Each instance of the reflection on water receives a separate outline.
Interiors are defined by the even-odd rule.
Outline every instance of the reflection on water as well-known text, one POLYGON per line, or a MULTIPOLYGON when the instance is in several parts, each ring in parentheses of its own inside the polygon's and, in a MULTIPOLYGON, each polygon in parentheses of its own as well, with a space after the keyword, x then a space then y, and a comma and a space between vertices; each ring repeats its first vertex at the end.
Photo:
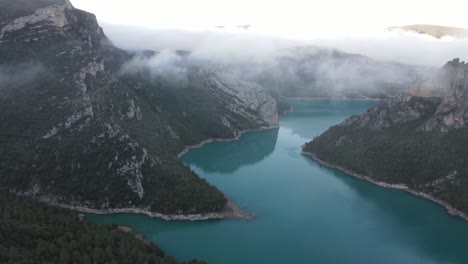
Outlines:
POLYGON ((419 247, 420 252, 427 252, 439 263, 468 263, 468 256, 459 252, 468 252, 468 246, 465 242, 468 238, 468 229, 464 220, 456 217, 447 217, 446 210, 441 206, 434 208, 436 205, 432 202, 421 198, 417 198, 410 194, 400 190, 391 190, 382 188, 361 180, 357 180, 335 169, 330 169, 319 165, 324 169, 329 171, 338 179, 350 187, 366 201, 371 203, 378 211, 378 216, 386 221, 391 222, 401 232, 393 234, 393 239, 403 243, 419 247), (448 228, 440 225, 451 226, 448 228))
POLYGON ((363 112, 367 109, 381 102, 378 101, 366 101, 344 100, 319 100, 315 101, 299 100, 286 100, 286 102, 293 107, 294 111, 286 116, 281 122, 281 127, 286 127, 292 130, 296 134, 305 139, 309 140, 322 133, 332 125, 340 123, 352 114, 358 114, 363 112), (315 107, 310 107, 312 103, 315 107))
POLYGON ((227 174, 233 173, 234 172, 243 166, 258 163, 270 155, 274 151, 278 137, 279 128, 274 128, 263 132, 261 138, 255 136, 254 132, 244 134, 241 141, 235 142, 235 144, 227 144, 222 142, 212 143, 210 149, 205 148, 193 149, 181 158, 189 165, 194 165, 200 168, 205 172, 217 172, 227 174), (216 157, 210 154, 216 152, 216 157))
POLYGON ((183 158, 196 172, 229 196, 240 206, 248 205, 247 211, 256 213, 257 218, 251 221, 233 220, 198 222, 169 222, 138 215, 87 216, 90 220, 99 223, 113 223, 133 226, 136 233, 143 233, 146 239, 156 242, 170 255, 174 256, 179 260, 202 259, 214 264, 264 263, 373 264, 468 264, 468 224, 461 220, 447 215, 442 207, 400 191, 382 188, 331 169, 326 168, 307 158, 300 155, 300 146, 332 125, 340 122, 348 116, 362 112, 377 102, 351 101, 295 101, 290 104, 296 109, 282 120, 280 129, 245 134, 240 141, 209 144, 200 149, 192 150, 183 158))

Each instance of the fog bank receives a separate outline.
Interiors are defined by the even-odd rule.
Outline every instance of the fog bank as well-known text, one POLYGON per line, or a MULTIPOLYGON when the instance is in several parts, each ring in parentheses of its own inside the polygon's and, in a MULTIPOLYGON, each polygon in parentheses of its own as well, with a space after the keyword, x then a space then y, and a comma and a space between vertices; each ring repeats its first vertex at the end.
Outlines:
POLYGON ((425 35, 408 32, 380 32, 368 37, 351 37, 319 38, 307 40, 289 39, 252 33, 244 30, 240 30, 236 32, 229 32, 220 30, 202 31, 172 30, 164 30, 150 29, 134 26, 117 25, 105 23, 101 23, 106 33, 116 46, 126 49, 146 49, 158 51, 167 49, 172 50, 188 50, 201 58, 230 62, 231 61, 237 62, 246 59, 263 59, 279 49, 297 46, 312 45, 334 48, 350 53, 360 54, 383 60, 412 64, 439 67, 457 56, 463 60, 468 60, 468 39, 458 39, 448 38, 438 39, 425 35))

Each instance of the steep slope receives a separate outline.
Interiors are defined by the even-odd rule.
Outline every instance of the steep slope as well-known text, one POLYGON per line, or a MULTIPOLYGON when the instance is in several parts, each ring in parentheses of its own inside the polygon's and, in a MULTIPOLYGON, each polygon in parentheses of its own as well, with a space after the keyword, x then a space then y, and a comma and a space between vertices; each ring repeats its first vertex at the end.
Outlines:
POLYGON ((0 187, 23 195, 32 196, 49 202, 100 209, 117 208, 136 208, 170 215, 220 212, 225 207, 226 199, 223 194, 196 175, 177 159, 177 155, 184 147, 210 137, 232 137, 240 130, 275 125, 278 119, 276 101, 263 87, 246 82, 230 80, 220 72, 193 68, 187 82, 173 82, 162 77, 150 78, 143 72, 122 73, 123 66, 136 55, 116 48, 108 40, 99 26, 94 15, 74 8, 68 0, 14 1, 0 0, 0 112, 0 187))
MULTIPOLYGON (((147 243, 126 230, 121 230, 116 226, 108 226, 92 224, 88 222, 75 212, 47 206, 39 203, 17 198, 11 194, 0 193, 0 263, 7 263, 129 263, 173 264, 180 263, 167 255, 157 246, 152 243, 147 243)), ((186 263, 206 263, 193 260, 186 263)))
POLYGON ((444 26, 432 25, 427 25, 421 24, 419 25, 412 25, 397 27, 390 27, 385 30, 388 31, 399 31, 414 32, 419 34, 423 34, 431 36, 435 38, 449 37, 462 38, 468 38, 468 29, 444 26))
POLYGON ((436 199, 448 206, 468 214, 468 110, 468 65, 456 59, 446 64, 432 81, 433 88, 444 95, 440 97, 418 97, 409 95, 393 99, 371 109, 362 115, 352 117, 340 124, 331 128, 322 135, 304 146, 304 154, 310 154, 317 159, 358 174, 367 176, 372 180, 393 184, 403 185, 436 199))

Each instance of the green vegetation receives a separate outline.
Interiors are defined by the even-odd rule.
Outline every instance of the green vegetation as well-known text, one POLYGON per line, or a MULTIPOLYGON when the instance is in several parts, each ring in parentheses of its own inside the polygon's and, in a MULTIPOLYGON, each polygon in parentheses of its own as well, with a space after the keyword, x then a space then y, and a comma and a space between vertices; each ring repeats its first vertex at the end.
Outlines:
MULTIPOLYGON (((157 245, 137 239, 130 233, 126 233, 120 230, 115 226, 100 226, 89 223, 85 220, 81 221, 76 212, 48 206, 24 199, 18 198, 11 194, 0 193, 0 263, 13 263, 17 264, 38 263, 120 263, 177 264, 178 262, 166 255, 157 245)), ((189 264, 205 263, 194 260, 189 264)))
MULTIPOLYGON (((152 93, 158 87, 148 86, 146 90, 136 92, 129 90, 125 83, 114 83, 106 89, 102 89, 94 98, 97 104, 110 108, 106 110, 94 110, 94 119, 87 127, 80 129, 73 125, 68 131, 60 131, 56 137, 48 140, 40 140, 50 127, 63 121, 64 117, 73 115, 73 110, 56 111, 67 95, 64 91, 76 89, 51 82, 37 82, 37 89, 41 91, 41 95, 31 96, 32 91, 16 92, 14 108, 8 96, 0 99, 3 114, 0 118, 2 125, 0 132, 0 186, 22 190, 30 188, 32 182, 38 183, 44 192, 57 196, 62 200, 86 202, 92 207, 99 207, 107 201, 109 207, 128 207, 135 206, 148 207, 156 212, 170 214, 184 213, 188 214, 220 211, 224 206, 226 200, 222 193, 199 177, 177 159, 177 153, 183 149, 184 145, 194 144, 208 137, 226 136, 233 132, 223 130, 220 125, 212 122, 217 116, 201 118, 199 112, 187 110, 193 121, 186 123, 164 107, 152 93), (142 183, 145 192, 142 200, 128 187, 127 178, 133 175, 118 175, 118 168, 126 166, 126 162, 134 157, 140 159, 143 155, 143 146, 149 154, 162 162, 156 165, 146 162, 141 168, 144 179, 142 183), (128 99, 127 94, 131 94, 141 109, 144 118, 142 122, 131 120, 117 124, 112 119, 111 113, 128 111, 128 99), (104 123, 111 124, 117 136, 111 137, 104 123), (179 138, 173 138, 166 127, 171 127, 179 138), (52 104, 48 104, 53 97, 59 98, 52 104), (136 141, 140 147, 132 148, 136 141), (38 105, 42 106, 42 111, 37 111, 38 105), (156 108, 162 109, 161 112, 151 110, 156 108), (211 134, 205 133, 211 127, 211 134), (101 134, 106 137, 97 138, 101 134)), ((174 103, 174 108, 186 105, 183 101, 174 103)), ((98 80, 94 85, 98 86, 107 84, 98 80)), ((214 111, 219 114, 225 111, 214 111)), ((169 90, 162 90, 167 94, 169 90)))
POLYGON ((415 121, 378 130, 358 126, 354 124, 348 125, 340 125, 332 127, 322 135, 304 146, 304 151, 313 153, 320 159, 340 166, 360 174, 369 176, 376 180, 394 184, 403 183, 414 189, 419 190, 446 201, 456 208, 468 213, 468 128, 452 129, 445 133, 437 131, 420 131, 416 129, 426 120, 422 118, 415 121))
MULTIPOLYGON (((219 87, 206 85, 214 72, 191 74, 198 69, 187 69, 187 73, 165 74, 155 74, 148 69, 125 74, 121 70, 135 54, 121 50, 113 46, 101 30, 94 15, 75 9, 67 9, 64 14, 67 19, 67 26, 57 28, 47 21, 41 21, 4 34, 0 46, 0 69, 20 77, 0 88, 0 187, 19 192, 37 191, 36 195, 52 197, 59 202, 101 209, 137 207, 165 214, 194 214, 218 212, 224 208, 226 200, 221 192, 194 173, 177 158, 177 154, 187 145, 196 144, 208 138, 233 137, 236 131, 268 125, 248 104, 240 104, 238 98, 219 87)), ((35 9, 62 2, 66 0, 22 0, 16 1, 0 0, 0 25, 8 23, 19 16, 31 14, 35 9)))

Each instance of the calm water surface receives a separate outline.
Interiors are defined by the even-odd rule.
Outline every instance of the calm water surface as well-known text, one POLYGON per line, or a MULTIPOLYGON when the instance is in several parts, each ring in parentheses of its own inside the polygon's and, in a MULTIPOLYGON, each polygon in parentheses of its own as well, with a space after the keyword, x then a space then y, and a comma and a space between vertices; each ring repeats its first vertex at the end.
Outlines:
POLYGON ((240 206, 246 206, 248 212, 257 214, 253 221, 229 220, 198 222, 168 222, 139 215, 124 214, 108 216, 88 215, 90 220, 97 223, 112 223, 132 226, 136 232, 157 243, 170 255, 175 256, 178 260, 203 259, 213 264, 266 263, 318 263, 395 264, 468 263, 468 223, 446 214, 443 208, 428 201, 412 196, 401 191, 382 188, 354 178, 335 170, 326 168, 300 155, 301 145, 353 114, 361 113, 377 102, 366 101, 289 101, 295 110, 282 119, 280 129, 245 134, 241 141, 213 143, 191 151, 183 157, 183 161, 191 166, 200 176, 205 178, 229 196, 240 206))

